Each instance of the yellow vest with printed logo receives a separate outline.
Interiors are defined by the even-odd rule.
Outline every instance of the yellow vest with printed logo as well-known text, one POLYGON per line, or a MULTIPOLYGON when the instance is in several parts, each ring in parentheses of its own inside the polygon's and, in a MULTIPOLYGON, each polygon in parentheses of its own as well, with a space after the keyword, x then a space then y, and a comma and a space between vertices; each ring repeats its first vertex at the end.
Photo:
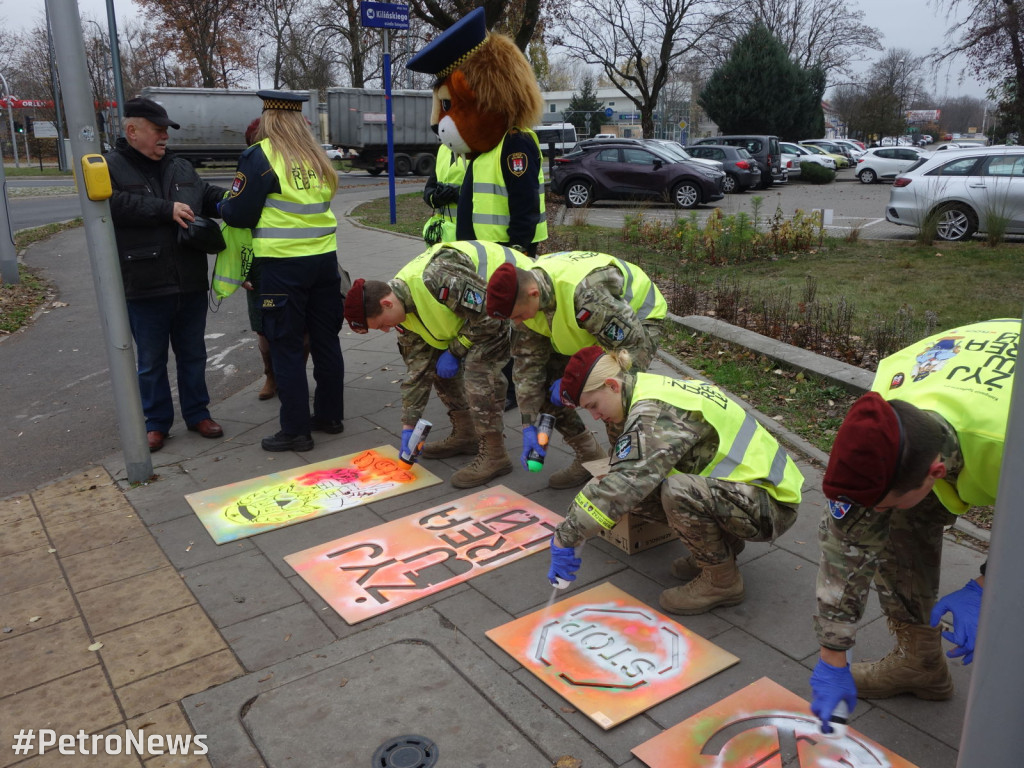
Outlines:
POLYGON ((944 479, 937 480, 933 489, 940 502, 951 512, 962 515, 970 506, 994 504, 997 495, 1015 366, 1018 356, 1021 323, 1020 319, 997 319, 963 326, 933 335, 880 361, 871 389, 887 400, 903 400, 921 409, 936 412, 956 430, 964 463, 955 485, 944 479))
POLYGON ((404 329, 420 336, 431 346, 438 349, 446 349, 451 340, 457 338, 467 348, 472 344, 458 333, 464 321, 443 302, 446 297, 436 297, 424 283, 422 274, 440 248, 449 248, 457 250, 468 256, 473 263, 480 281, 479 285, 465 290, 476 290, 480 306, 484 304, 487 280, 502 263, 511 263, 522 268, 528 267, 530 262, 528 258, 513 249, 493 243, 473 240, 442 243, 432 246, 405 266, 396 276, 408 286, 415 308, 415 312, 408 312, 401 325, 404 329))
MULTIPOLYGON (((699 412, 718 434, 719 444, 715 457, 699 474, 703 476, 764 488, 771 497, 784 504, 799 505, 804 478, 793 460, 770 433, 738 403, 723 394, 718 388, 696 380, 680 380, 651 374, 637 373, 630 408, 640 401, 651 400, 662 402, 687 411, 699 412)), ((680 474, 676 469, 669 474, 680 474)))
POLYGON ((622 273, 624 281, 623 299, 633 310, 641 321, 663 319, 667 313, 667 303, 659 289, 639 267, 606 254, 580 251, 556 253, 540 257, 532 264, 532 269, 544 271, 551 279, 556 305, 550 325, 544 311, 523 323, 533 330, 552 339, 552 346, 558 354, 571 355, 585 347, 595 345, 607 345, 579 326, 574 303, 575 292, 580 282, 592 272, 603 267, 614 266, 622 273))
POLYGON ((329 206, 333 192, 327 183, 321 184, 313 172, 303 166, 299 174, 305 173, 310 186, 293 183, 292 169, 285 165, 283 157, 273 149, 269 139, 263 139, 259 144, 278 178, 282 192, 267 195, 263 210, 253 233, 253 248, 255 257, 279 258, 315 255, 337 251, 336 233, 337 221, 329 206))
MULTIPOLYGON (((501 160, 503 140, 496 147, 478 156, 473 162, 473 231, 478 239, 499 242, 509 242, 508 229, 510 218, 507 187, 504 182, 501 160)), ((537 172, 540 188, 538 217, 532 242, 540 242, 547 239, 543 168, 538 166, 537 172)), ((536 144, 540 156, 540 145, 536 134, 528 129, 518 129, 522 133, 530 136, 536 144)))

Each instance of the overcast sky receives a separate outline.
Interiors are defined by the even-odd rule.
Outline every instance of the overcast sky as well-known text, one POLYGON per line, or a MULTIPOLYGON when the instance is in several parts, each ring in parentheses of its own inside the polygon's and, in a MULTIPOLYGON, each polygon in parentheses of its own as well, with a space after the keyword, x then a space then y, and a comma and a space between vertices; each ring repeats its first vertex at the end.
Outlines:
MULTIPOLYGON (((885 48, 904 48, 919 56, 929 53, 932 48, 942 45, 949 22, 935 10, 935 5, 927 0, 848 0, 850 8, 859 8, 865 12, 864 22, 883 33, 882 44, 885 48)), ((985 86, 970 77, 961 84, 957 81, 966 63, 958 60, 951 69, 947 67, 936 75, 926 73, 926 88, 937 97, 962 95, 984 97, 985 86)), ((0 15, 9 28, 29 28, 43 16, 44 0, 0 0, 0 15)), ((84 17, 91 17, 105 25, 106 13, 105 0, 78 0, 79 12, 84 17)), ((124 17, 137 14, 137 7, 129 0, 113 0, 119 24, 124 17)), ((868 51, 873 59, 879 52, 868 51)), ((861 66, 866 70, 870 63, 861 66)))

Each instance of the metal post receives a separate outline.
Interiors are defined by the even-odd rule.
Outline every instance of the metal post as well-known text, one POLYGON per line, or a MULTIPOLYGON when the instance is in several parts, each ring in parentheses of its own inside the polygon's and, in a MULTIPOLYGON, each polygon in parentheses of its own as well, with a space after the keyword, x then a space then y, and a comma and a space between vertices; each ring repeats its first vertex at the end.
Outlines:
POLYGON ((117 107, 117 113, 118 117, 114 132, 114 136, 120 136, 123 131, 124 119, 124 95, 116 23, 113 0, 106 0, 106 8, 108 20, 109 36, 109 46, 117 107))
POLYGON ((0 80, 3 84, 7 106, 13 154, 15 164, 17 168, 20 168, 15 131, 14 127, 13 114, 11 102, 12 98, 7 82, 2 73, 0 73, 0 80))
MULTIPOLYGON (((101 322, 109 363, 111 381, 128 482, 143 482, 152 476, 152 460, 148 447, 124 292, 109 204, 108 200, 92 201, 79 173, 78 190, 101 322)), ((94 106, 88 80, 84 44, 76 0, 45 0, 52 23, 58 69, 64 88, 65 106, 75 167, 79 167, 82 156, 102 153, 96 125, 94 106)))
POLYGON ((48 47, 48 56, 54 100, 55 120, 57 132, 57 142, 58 166, 60 171, 65 172, 71 169, 70 158, 66 158, 64 139, 63 119, 59 84, 55 64, 55 55, 53 46, 52 33, 50 25, 48 9, 46 9, 46 16, 48 47))
POLYGON ((395 175, 393 129, 393 118, 391 92, 391 62, 390 41, 388 29, 384 27, 383 31, 384 45, 384 55, 383 60, 386 112, 386 124, 388 167, 389 195, 390 222, 393 226, 397 222, 396 208, 395 175))
POLYGON ((2 205, 0 205, 0 232, 6 232, 6 237, 0 237, 0 282, 11 285, 20 283, 16 249, 14 243, 9 217, 7 196, 6 179, 2 161, 0 161, 0 186, 3 192, 2 205))
POLYGON ((1024 541, 1024 518, 1017 506, 1024 493, 1024 475, 1019 470, 1024 451, 1024 375, 1014 380, 984 588, 977 643, 957 764, 958 768, 1017 768, 1020 764, 1020 727, 1024 719, 1024 668, 1018 660, 1021 639, 1024 635, 1024 594, 1019 587, 1024 580, 1024 560, 1019 553, 1020 543, 1024 541))

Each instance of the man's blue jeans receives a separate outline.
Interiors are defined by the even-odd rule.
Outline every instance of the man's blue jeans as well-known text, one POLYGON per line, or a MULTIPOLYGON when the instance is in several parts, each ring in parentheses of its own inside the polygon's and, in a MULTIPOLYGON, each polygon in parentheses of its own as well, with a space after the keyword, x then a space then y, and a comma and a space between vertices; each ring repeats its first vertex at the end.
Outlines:
POLYGON ((205 378, 206 361, 205 334, 207 310, 207 292, 190 292, 174 295, 127 301, 128 315, 136 348, 138 377, 143 410, 146 418, 146 430, 168 433, 175 417, 167 369, 169 348, 174 351, 177 371, 178 396, 183 420, 190 426, 210 417, 208 408, 209 396, 205 378))

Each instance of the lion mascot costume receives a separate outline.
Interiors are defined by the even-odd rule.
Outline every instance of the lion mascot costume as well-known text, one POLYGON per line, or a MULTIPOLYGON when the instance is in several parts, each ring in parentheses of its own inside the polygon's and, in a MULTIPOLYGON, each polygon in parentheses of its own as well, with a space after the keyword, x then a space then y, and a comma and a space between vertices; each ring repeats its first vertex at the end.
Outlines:
POLYGON ((431 126, 454 156, 464 157, 469 161, 458 197, 456 212, 456 235, 459 240, 488 240, 513 247, 535 257, 538 243, 547 238, 540 144, 530 127, 540 121, 544 104, 534 73, 525 56, 506 35, 487 33, 484 9, 479 7, 442 33, 409 60, 407 69, 436 76, 431 126))

